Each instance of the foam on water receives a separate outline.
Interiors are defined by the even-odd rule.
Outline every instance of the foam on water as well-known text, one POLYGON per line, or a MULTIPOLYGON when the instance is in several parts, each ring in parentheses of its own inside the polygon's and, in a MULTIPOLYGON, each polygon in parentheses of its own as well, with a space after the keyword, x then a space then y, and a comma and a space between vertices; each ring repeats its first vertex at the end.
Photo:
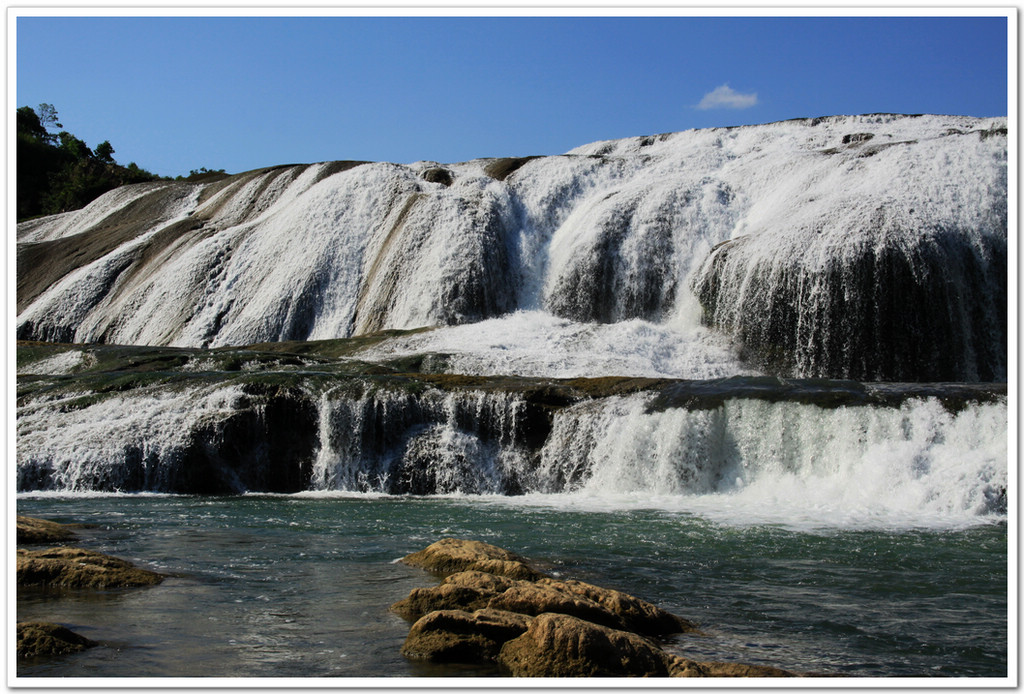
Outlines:
POLYGON ((578 322, 556 316, 544 311, 519 311, 506 316, 460 326, 438 328, 427 332, 388 340, 359 354, 359 358, 373 361, 427 353, 446 354, 445 371, 477 375, 507 374, 561 378, 590 377, 596 375, 648 377, 673 377, 683 374, 696 379, 755 374, 756 370, 737 362, 734 350, 727 340, 696 324, 683 321, 657 323, 638 319, 607 324, 578 322))
POLYGON ((560 414, 542 454, 549 478, 572 490, 573 503, 608 508, 648 507, 686 510, 729 524, 775 523, 794 527, 938 527, 967 525, 1005 518, 1007 486, 1006 407, 998 404, 972 406, 953 414, 934 399, 909 400, 900 408, 856 407, 823 408, 813 405, 732 399, 718 409, 649 411, 644 397, 636 396, 607 403, 582 405, 560 414))
MULTIPOLYGON (((331 390, 280 405, 297 414, 308 409, 317 419, 310 432, 320 440, 304 444, 314 457, 307 492, 325 494, 509 495, 509 503, 570 505, 595 511, 634 508, 658 508, 696 514, 727 524, 775 523, 793 527, 959 527, 1007 518, 1008 467, 1007 404, 969 402, 951 410, 936 397, 913 397, 896 406, 862 405, 827 407, 794 401, 732 397, 693 409, 676 406, 661 410, 653 393, 590 399, 556 410, 548 425, 522 393, 500 390, 408 391, 367 388, 360 394, 331 390)), ((264 480, 263 466, 302 464, 232 454, 241 441, 223 437, 255 434, 239 413, 251 413, 267 426, 270 405, 233 386, 167 389, 151 388, 92 401, 89 396, 38 397, 18 409, 18 489, 81 492, 138 489, 158 492, 177 489, 198 459, 206 476, 235 476, 241 493, 264 480)), ((289 418, 289 427, 306 426, 289 418)))

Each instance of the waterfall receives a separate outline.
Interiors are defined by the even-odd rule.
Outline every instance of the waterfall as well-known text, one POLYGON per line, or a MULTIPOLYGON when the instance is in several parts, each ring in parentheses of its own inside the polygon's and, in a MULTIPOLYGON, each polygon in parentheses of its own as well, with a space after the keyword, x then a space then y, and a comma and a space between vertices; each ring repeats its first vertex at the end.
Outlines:
MULTIPOLYGON (((621 387, 595 379, 472 379, 464 383, 428 377, 328 378, 298 371, 284 383, 268 384, 258 373, 229 377, 192 372, 179 384, 162 382, 118 392, 83 394, 76 387, 61 395, 51 389, 20 404, 18 420, 18 490, 208 493, 335 491, 394 494, 556 495, 603 500, 638 498, 656 506, 691 502, 754 509, 781 517, 795 513, 976 519, 1006 514, 1008 436, 1006 388, 950 385, 870 387, 844 381, 732 378, 707 381, 619 380, 621 387)), ((62 358, 69 369, 80 363, 62 358)))
POLYGON ((333 339, 387 330, 471 325, 534 310, 581 324, 612 324, 638 320, 679 329, 678 341, 694 340, 701 319, 731 345, 735 355, 764 371, 789 375, 911 380, 1000 380, 1006 378, 1006 119, 874 115, 825 118, 599 142, 556 156, 439 165, 338 162, 264 169, 205 184, 170 182, 114 191, 83 210, 19 226, 18 337, 30 340, 211 347, 275 341, 333 339))
POLYGON ((986 523, 1007 517, 1009 430, 1007 132, 1005 119, 872 114, 683 132, 594 143, 558 156, 474 160, 457 164, 333 162, 261 169, 210 183, 163 182, 113 191, 80 211, 24 223, 18 227, 18 339, 72 344, 20 343, 18 348, 17 485, 20 492, 303 493, 441 494, 597 505, 628 503, 771 522, 802 517, 813 525, 843 518, 986 523))
POLYGON ((373 390, 356 399, 334 397, 328 392, 322 396, 320 414, 320 445, 314 469, 314 489, 408 494, 485 493, 519 493, 522 489, 528 455, 518 423, 526 404, 507 393, 458 392, 450 393, 431 391, 415 397, 407 393, 373 390))

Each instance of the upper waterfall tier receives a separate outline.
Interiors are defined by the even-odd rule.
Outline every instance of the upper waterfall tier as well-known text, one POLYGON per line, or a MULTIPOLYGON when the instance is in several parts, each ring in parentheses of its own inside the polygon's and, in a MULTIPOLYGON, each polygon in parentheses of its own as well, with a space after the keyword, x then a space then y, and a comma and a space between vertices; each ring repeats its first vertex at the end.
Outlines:
POLYGON ((669 325, 707 323, 735 340, 741 356, 766 371, 793 375, 896 380, 1006 380, 1007 131, 1005 118, 871 115, 798 120, 757 126, 710 129, 595 143, 559 156, 478 160, 451 165, 339 162, 279 167, 240 174, 212 183, 163 182, 116 189, 80 211, 25 222, 18 226, 18 337, 37 340, 202 347, 345 337, 387 329, 468 324, 531 309, 576 322, 611 323, 637 319, 669 325))

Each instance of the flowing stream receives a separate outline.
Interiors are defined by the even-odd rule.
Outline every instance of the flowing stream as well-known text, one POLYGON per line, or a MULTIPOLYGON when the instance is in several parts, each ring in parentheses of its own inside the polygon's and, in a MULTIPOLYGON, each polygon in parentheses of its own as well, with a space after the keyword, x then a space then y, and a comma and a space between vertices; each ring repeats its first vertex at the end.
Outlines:
POLYGON ((763 663, 807 672, 858 677, 1005 677, 1007 666, 1007 550, 1005 522, 987 522, 955 528, 865 528, 841 518, 832 527, 803 530, 748 518, 706 517, 698 511, 657 509, 647 499, 589 500, 561 497, 397 497, 333 493, 221 497, 28 495, 19 498, 19 512, 95 524, 82 544, 174 575, 159 586, 140 590, 68 593, 60 599, 29 592, 18 597, 18 619, 57 619, 103 645, 78 655, 19 664, 18 675, 29 677, 279 677, 290 678, 459 676, 496 676, 494 671, 457 667, 429 667, 403 658, 399 652, 409 625, 387 611, 387 605, 438 579, 393 561, 443 536, 472 537, 520 551, 548 572, 625 590, 698 622, 706 635, 673 637, 667 647, 697 659, 763 663))

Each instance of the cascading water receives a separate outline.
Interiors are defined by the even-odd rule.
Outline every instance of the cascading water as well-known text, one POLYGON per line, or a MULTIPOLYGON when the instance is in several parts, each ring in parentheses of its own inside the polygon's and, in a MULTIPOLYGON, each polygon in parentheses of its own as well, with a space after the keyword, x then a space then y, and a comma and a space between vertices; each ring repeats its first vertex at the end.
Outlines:
MULTIPOLYGON (((468 674, 404 659, 399 648, 409 629, 385 607, 422 582, 422 574, 393 560, 448 535, 485 540, 549 563, 545 570, 623 589, 701 623, 701 632, 673 637, 664 645, 696 660, 760 662, 800 672, 874 676, 1007 676, 1014 479, 1008 393, 1006 119, 874 115, 805 120, 594 143, 561 156, 484 160, 449 165, 340 162, 266 169, 199 184, 168 182, 113 191, 83 210, 18 225, 18 333, 17 355, 17 513, 95 523, 81 541, 171 575, 136 601, 61 594, 59 614, 102 645, 85 653, 18 665, 19 675, 178 676, 185 660, 209 676, 468 674)), ((53 619, 53 597, 18 588, 18 620, 53 619)))
POLYGON ((792 375, 907 380, 1001 380, 1006 378, 1006 120, 935 116, 907 117, 879 115, 808 120, 596 143, 563 155, 522 160, 481 160, 451 165, 330 163, 263 170, 204 185, 175 184, 110 194, 79 213, 25 225, 20 233, 18 334, 21 339, 212 347, 282 340, 332 339, 384 330, 471 324, 534 309, 582 324, 641 320, 681 329, 676 340, 690 340, 702 312, 693 310, 695 294, 708 324, 736 341, 745 358, 769 371, 792 375))
POLYGON ((810 401, 775 383, 769 397, 723 388, 715 379, 763 375, 902 381, 1004 381, 1006 377, 1007 196, 1005 119, 873 115, 808 120, 593 143, 562 156, 475 161, 449 165, 340 162, 266 169, 208 184, 159 184, 112 192, 84 210, 19 226, 19 338, 188 348, 174 365, 145 367, 161 377, 116 380, 140 368, 133 362, 110 366, 100 352, 69 353, 23 365, 18 417, 18 489, 214 492, 333 490, 395 494, 494 494, 609 499, 617 495, 770 510, 770 514, 990 517, 1005 515, 1007 412, 1005 392, 948 406, 949 391, 856 403, 810 401), (222 365, 219 349, 265 342, 352 339, 369 340, 328 359, 307 346, 271 366, 222 365), (704 383, 683 400, 658 404, 665 384, 651 379, 704 383), (469 385, 419 380, 432 371, 478 379, 469 385), (642 379, 617 391, 608 377, 642 379), (432 328, 396 336, 381 331, 432 328))
MULTIPOLYGON (((71 392, 26 398, 19 409, 18 485, 20 490, 221 492, 318 490, 425 495, 441 494, 568 495, 572 498, 698 509, 706 513, 819 524, 849 518, 865 523, 971 523, 1004 516, 1007 509, 1007 402, 1000 387, 902 386, 866 389, 854 383, 737 378, 704 381, 620 380, 628 392, 636 382, 640 392, 614 395, 616 386, 591 379, 555 381, 545 379, 483 380, 485 387, 429 385, 429 377, 315 377, 302 367, 287 377, 290 385, 260 386, 259 371, 200 386, 170 382, 113 394, 71 392)), ((47 370, 76 369, 89 361, 61 356, 45 360, 47 370)), ((183 382, 203 381, 203 372, 188 370, 183 382)))
POLYGON ((522 477, 528 470, 528 454, 517 421, 525 404, 509 393, 486 394, 481 392, 447 393, 431 391, 415 397, 405 393, 374 390, 356 399, 323 394, 320 405, 320 447, 314 467, 314 489, 407 494, 490 493, 516 493, 522 490, 522 477))
POLYGON ((976 405, 954 414, 934 399, 910 399, 898 407, 850 406, 830 408, 809 404, 731 398, 715 408, 650 411, 650 397, 634 396, 603 403, 589 403, 560 412, 542 454, 542 476, 554 491, 572 490, 582 496, 610 499, 640 496, 660 505, 696 508, 706 514, 759 521, 833 525, 855 517, 862 521, 926 523, 938 518, 966 522, 988 515, 1006 513, 1006 408, 999 404, 976 405))

